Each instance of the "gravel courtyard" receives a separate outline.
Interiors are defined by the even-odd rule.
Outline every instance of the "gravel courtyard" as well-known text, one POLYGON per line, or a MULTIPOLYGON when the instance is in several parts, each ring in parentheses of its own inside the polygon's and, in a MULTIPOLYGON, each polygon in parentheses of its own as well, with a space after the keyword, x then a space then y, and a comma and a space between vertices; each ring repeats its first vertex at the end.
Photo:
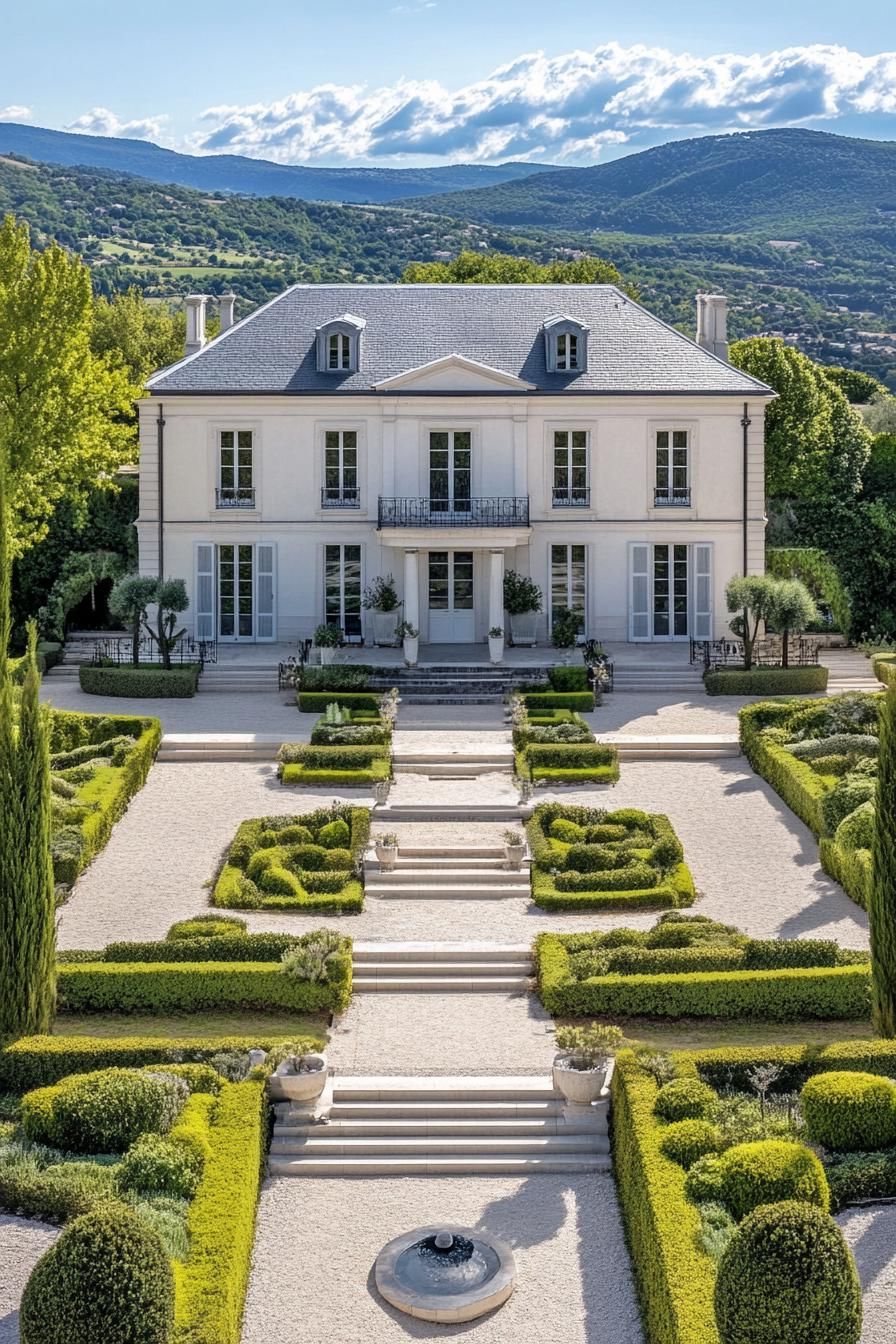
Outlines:
POLYGON ((642 1344, 643 1339, 612 1177, 598 1174, 567 1177, 539 1174, 530 1178, 496 1177, 325 1179, 275 1178, 267 1181, 262 1192, 242 1344, 362 1344, 438 1340, 475 1333, 477 1344, 544 1344, 555 1340, 570 1344, 642 1344), (440 1326, 403 1316, 379 1300, 373 1284, 373 1263, 385 1243, 405 1231, 442 1220, 488 1230, 513 1247, 519 1277, 515 1293, 502 1309, 471 1326, 440 1326))
POLYGON ((59 1229, 40 1222, 0 1214, 0 1344, 19 1344, 19 1304, 27 1281, 36 1263, 59 1235, 59 1229))
POLYGON ((860 1344, 893 1344, 896 1319, 896 1205, 883 1205, 847 1210, 836 1218, 855 1257, 863 1292, 864 1318, 860 1344))
MULTIPOLYGON (((563 792, 556 797, 610 807, 634 806, 668 814, 680 835, 702 897, 700 911, 735 924, 756 937, 835 937, 843 946, 867 948, 867 917, 820 868, 816 839, 741 758, 718 761, 625 763, 619 784, 611 789, 563 792)), ((240 821, 268 813, 297 813, 327 804, 331 794, 290 791, 279 786, 273 767, 262 764, 171 763, 154 765, 147 783, 117 826, 106 849, 82 876, 61 915, 60 947, 92 948, 113 940, 160 938, 176 919, 194 914, 208 904, 208 885, 240 821)), ((652 925, 656 914, 576 915, 545 913, 521 898, 498 901, 368 900, 362 915, 344 918, 345 927, 359 939, 526 941, 540 930, 652 925)), ((508 776, 486 776, 477 781, 417 783, 417 776, 400 778, 393 797, 412 790, 422 800, 515 798, 508 776)), ((250 928, 301 931, 321 925, 321 917, 249 912, 250 928)), ((470 826, 461 825, 454 837, 471 839, 470 826)), ((419 843, 420 825, 414 822, 412 833, 419 843)))

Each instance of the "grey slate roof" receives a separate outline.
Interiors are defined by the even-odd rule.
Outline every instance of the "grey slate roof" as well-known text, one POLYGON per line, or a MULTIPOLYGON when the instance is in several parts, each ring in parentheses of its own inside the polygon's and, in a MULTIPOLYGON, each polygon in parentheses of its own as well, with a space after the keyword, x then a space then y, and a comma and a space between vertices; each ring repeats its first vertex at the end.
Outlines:
POLYGON ((153 376, 148 387, 154 395, 199 393, 292 394, 368 393, 375 383, 448 355, 456 353, 519 377, 535 386, 535 395, 569 392, 597 394, 623 393, 770 395, 770 388, 713 356, 609 285, 296 285, 255 311, 201 350, 153 376), (358 373, 319 373, 316 367, 315 328, 347 311, 366 320, 358 373), (588 370, 581 373, 547 373, 542 323, 560 312, 589 326, 588 370))

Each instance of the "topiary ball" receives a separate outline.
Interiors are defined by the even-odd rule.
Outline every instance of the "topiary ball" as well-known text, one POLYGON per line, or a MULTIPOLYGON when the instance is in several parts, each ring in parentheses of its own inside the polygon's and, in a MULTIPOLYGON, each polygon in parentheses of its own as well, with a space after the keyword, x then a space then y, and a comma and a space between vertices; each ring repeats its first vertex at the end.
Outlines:
POLYGON ((808 1136, 813 1142, 833 1151, 842 1152, 882 1150, 896 1145, 896 1085, 888 1079, 874 1074, 844 1071, 832 1071, 811 1077, 802 1089, 801 1100, 808 1136))
POLYGON ((328 849, 348 848, 350 844, 350 832, 349 827, 343 819, 338 818, 322 826, 318 834, 318 843, 328 849))
POLYGON ((660 1088, 654 1103, 654 1114, 660 1118, 670 1121, 688 1119, 707 1119, 711 1117, 718 1100, 717 1094, 710 1086, 695 1078, 679 1078, 671 1081, 660 1088))
POLYGON ((828 1212, 830 1205, 830 1194, 826 1176, 818 1157, 800 1142, 770 1139, 734 1145, 719 1157, 720 1190, 719 1199, 739 1221, 759 1206, 786 1200, 801 1200, 828 1212))
POLYGON ((720 1152, 724 1142, 722 1134, 718 1127, 703 1119, 687 1119, 669 1124, 661 1131, 660 1148, 663 1154, 686 1169, 690 1169, 697 1160, 708 1154, 720 1152))
POLYGON ((721 1203, 722 1186, 723 1182, 720 1155, 713 1153, 708 1153, 696 1160, 688 1171, 685 1183, 685 1192, 689 1200, 697 1205, 709 1202, 721 1203))
POLYGON ((861 1290, 853 1258, 837 1225, 826 1213, 803 1202, 789 1201, 765 1206, 750 1214, 732 1235, 720 1262, 715 1289, 716 1321, 722 1344, 848 1344, 858 1344, 863 1316, 861 1290))
POLYGON ((158 1234, 122 1205, 108 1203, 72 1221, 38 1262, 29 1279, 22 1298, 19 1323, 21 1344, 135 1344, 168 1344, 173 1333, 174 1287, 171 1265, 158 1234))
POLYGON ((33 1090, 22 1099, 21 1112, 23 1128, 28 1139, 79 1153, 108 1153, 124 1151, 142 1132, 166 1133, 177 1118, 189 1093, 187 1083, 171 1074, 130 1069, 111 1068, 68 1077, 54 1086, 33 1090))
POLYGON ((202 1171, 202 1161, 192 1147, 159 1135, 143 1134, 131 1145, 115 1172, 118 1189, 122 1191, 135 1191, 147 1196, 167 1196, 180 1199, 189 1199, 195 1194, 202 1171))

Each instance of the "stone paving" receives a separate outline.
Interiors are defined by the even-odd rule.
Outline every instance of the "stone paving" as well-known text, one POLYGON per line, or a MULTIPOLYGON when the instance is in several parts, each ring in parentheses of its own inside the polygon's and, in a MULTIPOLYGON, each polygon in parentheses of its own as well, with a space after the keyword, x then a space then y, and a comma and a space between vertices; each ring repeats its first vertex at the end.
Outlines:
POLYGON ((0 1214, 0 1344, 19 1344, 19 1304, 27 1281, 36 1263, 59 1235, 59 1229, 40 1222, 0 1214))
POLYGON ((160 719, 164 732, 181 733, 282 733, 285 741, 307 740, 315 716, 300 714, 296 706, 294 692, 207 692, 188 699, 137 699, 88 695, 81 691, 77 683, 49 678, 42 685, 41 698, 58 708, 96 714, 151 716, 160 719))
POLYGON ((863 1292, 864 1321, 859 1344, 893 1344, 896 1315, 896 1205, 883 1205, 871 1207, 849 1209, 838 1215, 837 1220, 855 1257, 863 1292))

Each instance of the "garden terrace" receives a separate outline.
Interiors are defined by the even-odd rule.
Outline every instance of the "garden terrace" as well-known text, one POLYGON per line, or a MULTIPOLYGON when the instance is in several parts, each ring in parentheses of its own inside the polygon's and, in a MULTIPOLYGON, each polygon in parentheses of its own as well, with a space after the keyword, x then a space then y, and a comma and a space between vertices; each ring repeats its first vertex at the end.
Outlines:
MULTIPOLYGON (((888 1185, 879 1153, 851 1164, 822 1150, 823 1164, 801 1140, 813 1137, 811 1090, 796 1096, 809 1080, 834 1071, 855 1074, 855 1084, 833 1088, 851 1102, 855 1142, 868 1142, 886 1100, 860 1081, 865 1074, 884 1075, 881 1092, 894 1086, 884 1080, 896 1071, 896 1051, 890 1041, 852 1041, 821 1048, 815 1046, 743 1047, 664 1055, 625 1051, 618 1058, 612 1086, 615 1171, 649 1344, 721 1344, 713 1310, 718 1263, 736 1227, 754 1206, 794 1199, 814 1205, 825 1219, 832 1201, 837 1207, 888 1185)), ((771 1326, 756 1324, 756 1344, 773 1344, 792 1335, 784 1318, 774 1318, 775 1301, 765 1292, 773 1318, 771 1326)), ((820 1084, 820 1112, 829 1123, 840 1116, 825 1101, 825 1084, 820 1084)))
POLYGON ((588 934, 539 934, 534 945, 539 994, 544 1005, 554 1016, 671 1017, 747 1018, 777 1021, 868 1019, 870 1011, 870 959, 866 953, 841 950, 834 942, 822 940, 755 940, 705 917, 670 911, 649 931, 621 928, 588 934))
MULTIPOLYGON (((541 702, 538 695, 515 695, 511 702, 512 733, 515 757, 515 773, 520 780, 546 785, 586 783, 614 783, 619 777, 618 754, 615 747, 597 742, 593 733, 581 715, 573 709, 560 707, 546 708, 539 703, 530 707, 529 702, 541 702)), ((584 668, 559 668, 554 671, 588 674, 584 668)), ((579 697, 583 692, 570 692, 579 697)))
POLYGON ((739 712, 742 749, 755 770, 770 783, 786 804, 810 827, 820 842, 823 869, 839 881, 854 901, 867 909, 871 872, 870 849, 874 822, 878 745, 878 722, 882 696, 851 693, 821 701, 813 700, 783 703, 762 703, 746 707, 739 712))
POLYGON ((145 781, 161 741, 161 728, 158 719, 91 715, 52 709, 50 716, 51 782, 53 798, 52 851, 55 882, 68 886, 107 843, 113 827, 145 781))
POLYGON ((692 904, 696 897, 692 876, 684 861, 682 848, 667 817, 629 808, 612 811, 554 803, 538 804, 526 828, 532 861, 531 876, 533 902, 547 909, 598 909, 609 910, 675 908, 692 904))
POLYGON ((309 912, 357 913, 363 908, 363 879, 361 865, 370 834, 370 812, 365 808, 338 805, 297 816, 269 816, 246 821, 239 826, 213 890, 212 905, 223 908, 309 912))

